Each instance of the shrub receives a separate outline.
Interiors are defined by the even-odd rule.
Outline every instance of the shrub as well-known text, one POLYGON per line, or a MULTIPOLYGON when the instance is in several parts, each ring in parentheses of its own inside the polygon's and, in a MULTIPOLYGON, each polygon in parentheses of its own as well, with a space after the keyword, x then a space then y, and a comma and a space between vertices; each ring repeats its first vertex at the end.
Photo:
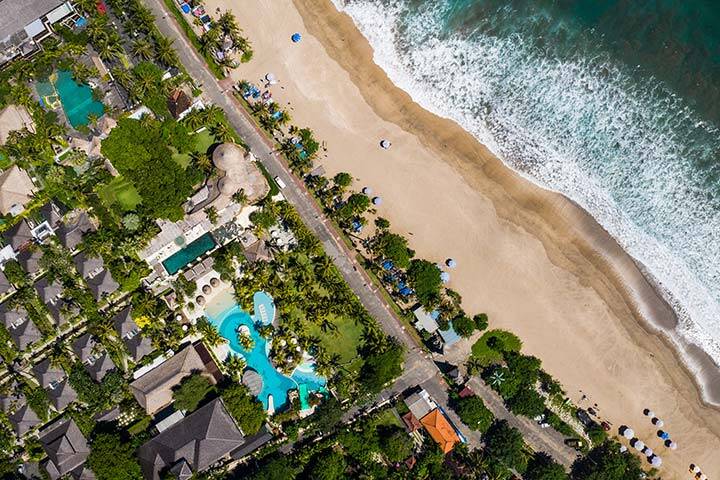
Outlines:
POLYGON ((456 317, 452 320, 452 324, 455 331, 461 336, 465 338, 469 338, 475 330, 475 322, 471 319, 465 315, 461 315, 456 317))
POLYGON ((470 428, 482 432, 487 431, 494 419, 492 412, 486 407, 483 401, 480 397, 474 395, 466 398, 459 398, 456 403, 456 411, 461 420, 470 428))
POLYGON ((503 352, 516 352, 520 350, 522 346, 521 340, 509 331, 501 330, 491 330, 484 333, 475 343, 472 348, 472 353, 475 358, 479 360, 482 364, 487 365, 500 362, 503 358, 503 352))
POLYGON ((441 271, 436 265, 428 261, 415 259, 411 263, 407 272, 410 285, 414 289, 421 304, 426 307, 431 307, 438 304, 440 300, 440 294, 442 283, 440 275, 441 271))
POLYGON ((207 377, 201 374, 193 374, 184 378, 178 387, 173 390, 173 397, 175 404, 175 408, 179 410, 192 411, 196 409, 200 403, 214 388, 207 377))
POLYGON ((483 313, 479 313, 481 314, 476 314, 473 318, 474 323, 475 321, 475 326, 477 330, 481 331, 485 330, 488 326, 488 318, 487 314, 483 313))

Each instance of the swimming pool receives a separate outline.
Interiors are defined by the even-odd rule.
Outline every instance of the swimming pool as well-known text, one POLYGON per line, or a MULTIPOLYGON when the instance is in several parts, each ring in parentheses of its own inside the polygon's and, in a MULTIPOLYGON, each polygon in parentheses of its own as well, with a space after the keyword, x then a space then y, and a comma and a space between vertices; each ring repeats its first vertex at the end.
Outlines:
POLYGON ((205 253, 213 249, 216 244, 210 233, 205 233, 182 249, 172 255, 162 262, 163 265, 169 275, 173 275, 186 266, 205 253))
POLYGON ((88 85, 82 84, 78 84, 73 80, 71 72, 64 70, 60 70, 52 75, 47 82, 38 82, 36 88, 44 103, 53 109, 55 96, 59 97, 60 102, 69 122, 73 128, 88 125, 90 115, 94 115, 98 117, 102 116, 104 112, 104 107, 102 103, 93 99, 92 90, 88 85))
MULTIPOLYGON (((235 305, 227 310, 215 316, 208 315, 208 319, 218 328, 220 334, 228 340, 231 352, 244 356, 247 363, 247 367, 257 372, 263 380, 263 386, 258 397, 267 411, 269 404, 269 397, 272 396, 274 411, 280 411, 288 404, 288 390, 296 389, 305 394, 300 397, 302 409, 309 408, 307 399, 309 392, 325 392, 326 380, 315 373, 311 363, 305 363, 297 367, 290 377, 276 370, 269 358, 270 345, 267 340, 260 336, 256 328, 256 321, 252 316, 241 310, 239 306, 235 305), (254 342, 253 348, 248 352, 238 343, 236 331, 240 325, 246 325, 254 342)), ((254 296, 254 306, 263 305, 274 314, 275 308, 271 297, 264 292, 257 292, 254 296)))

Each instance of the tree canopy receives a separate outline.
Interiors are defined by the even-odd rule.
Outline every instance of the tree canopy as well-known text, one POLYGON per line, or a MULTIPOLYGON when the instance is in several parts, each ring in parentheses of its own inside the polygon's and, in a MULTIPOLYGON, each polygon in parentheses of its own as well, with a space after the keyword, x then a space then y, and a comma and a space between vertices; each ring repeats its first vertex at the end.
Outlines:
POLYGON ((90 448, 90 453, 87 460, 87 465, 95 474, 98 480, 133 480, 142 478, 141 469, 134 455, 134 446, 131 442, 123 441, 118 434, 108 433, 99 433, 93 439, 90 448))
POLYGON ((397 234, 387 232, 383 232, 375 238, 375 247, 378 253, 383 257, 392 260, 396 266, 404 269, 408 267, 414 252, 408 248, 408 244, 407 239, 397 234))
POLYGON ((487 431, 494 419, 492 412, 486 407, 483 401, 479 396, 474 395, 469 397, 457 399, 455 409, 460 418, 469 428, 482 432, 487 431))
POLYGON ((521 433, 516 429, 510 426, 506 420, 498 420, 491 425, 485 436, 485 442, 487 450, 496 458, 509 468, 512 468, 520 472, 525 472, 527 465, 527 459, 524 451, 525 445, 521 433))
POLYGON ((235 383, 221 390, 221 396, 229 413, 233 416, 243 432, 247 436, 255 434, 259 430, 266 418, 266 413, 261 402, 252 396, 244 385, 235 383))
POLYGON ((410 285, 414 289, 419 300, 423 306, 431 307, 439 303, 442 283, 440 273, 440 269, 434 264, 426 260, 415 259, 411 262, 407 272, 410 285))
POLYGON ((361 381, 369 393, 376 393, 381 391, 384 385, 399 376, 402 372, 403 350, 401 346, 395 342, 391 342, 391 345, 383 351, 375 353, 371 353, 366 359, 360 371, 361 381))
POLYGON ((315 456, 306 470, 306 477, 315 480, 337 480, 346 478, 345 472, 347 468, 347 463, 343 455, 333 450, 327 450, 315 456))
POLYGON ((455 331, 461 336, 465 338, 469 338, 475 330, 476 325, 474 321, 465 315, 460 315, 452 319, 452 325, 455 331))
POLYGON ((588 455, 577 460, 572 466, 571 477, 574 480, 638 480, 645 477, 638 458, 628 452, 620 452, 618 443, 614 441, 607 441, 601 445, 592 449, 588 455))
POLYGON ((173 397, 176 410, 194 411, 200 403, 214 388, 209 379, 206 376, 196 373, 184 378, 178 386, 173 390, 173 397))
POLYGON ((566 480, 568 476, 563 467, 563 466, 557 463, 547 454, 543 452, 540 452, 535 454, 529 463, 524 478, 528 480, 566 480))
POLYGON ((126 118, 120 120, 108 137, 102 142, 101 151, 121 174, 132 182, 142 199, 142 207, 152 218, 165 218, 176 221, 184 216, 182 205, 193 190, 193 185, 201 179, 201 174, 191 167, 183 169, 172 158, 171 146, 180 151, 186 151, 190 142, 186 128, 172 119, 161 122, 150 119, 137 120, 126 118))

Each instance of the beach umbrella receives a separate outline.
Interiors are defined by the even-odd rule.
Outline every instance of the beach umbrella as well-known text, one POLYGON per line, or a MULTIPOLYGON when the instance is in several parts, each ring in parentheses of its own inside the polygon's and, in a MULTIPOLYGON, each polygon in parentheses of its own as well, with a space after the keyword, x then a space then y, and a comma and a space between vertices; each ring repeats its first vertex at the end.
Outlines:
POLYGON ((676 450, 677 448, 677 443, 671 440, 667 440, 664 445, 672 450, 676 450))
POLYGON ((291 39, 293 43, 297 43, 301 41, 302 37, 301 34, 296 32, 291 37, 291 39))
POLYGON ((623 453, 627 451, 627 447, 625 445, 621 445, 619 450, 622 454, 623 453))
POLYGON ((380 146, 385 149, 389 149, 391 145, 390 141, 389 141, 386 139, 382 139, 380 142, 380 146))
POLYGON ((213 287, 218 287, 220 283, 220 282, 218 278, 212 278, 210 281, 210 285, 213 287))
POLYGON ((370 195, 372 192, 373 191, 371 187, 367 186, 366 186, 362 188, 362 193, 366 195, 370 195))
POLYGON ((703 474, 701 474, 699 478, 699 480, 707 480, 707 475, 703 474))
POLYGON ((632 445, 636 450, 641 451, 645 448, 645 445, 643 441, 636 438, 634 442, 632 442, 632 445))
POLYGON ((670 434, 661 430, 660 432, 659 430, 659 437, 664 440, 666 440, 670 438, 670 434))
POLYGON ((644 412, 646 416, 651 417, 655 417, 655 413, 652 410, 646 409, 644 412))
POLYGON ((700 467, 696 465, 692 464, 691 467, 692 472, 696 474, 700 473, 701 471, 700 467))
POLYGON ((201 306, 205 304, 205 298, 201 295, 196 297, 196 303, 201 306))
POLYGON ((379 205, 383 202, 382 201, 381 197, 377 196, 372 199, 372 204, 375 205, 379 205))
POLYGON ((644 453, 646 457, 652 457, 654 454, 653 450, 649 447, 646 447, 643 452, 644 453))
POLYGON ((656 455, 651 458, 650 462, 653 467, 660 467, 662 464, 662 460, 658 455, 657 457, 656 455))
POLYGON ((456 262, 454 259, 450 258, 449 257, 446 261, 446 266, 450 268, 455 268, 456 266, 456 262))
POLYGON ((450 274, 447 272, 441 272, 440 277, 443 283, 448 283, 450 279, 450 274))
POLYGON ((265 78, 268 82, 272 84, 277 83, 277 79, 275 75, 272 73, 267 73, 265 77, 265 78))
POLYGON ((633 438, 634 436, 634 432, 631 428, 627 427, 626 427, 622 433, 622 434, 625 438, 629 440, 633 438))
POLYGON ((211 293, 212 288, 211 287, 210 285, 204 285, 202 288, 202 292, 207 295, 207 294, 211 293))
POLYGON ((659 427, 663 427, 664 423, 662 420, 656 417, 655 416, 652 420, 652 422, 655 426, 659 427))

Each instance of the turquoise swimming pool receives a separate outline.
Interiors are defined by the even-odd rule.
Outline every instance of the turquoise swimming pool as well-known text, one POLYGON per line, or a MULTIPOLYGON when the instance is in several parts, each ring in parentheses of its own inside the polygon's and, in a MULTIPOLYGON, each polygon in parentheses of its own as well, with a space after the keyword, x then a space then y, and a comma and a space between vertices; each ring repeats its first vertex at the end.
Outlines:
MULTIPOLYGON (((300 400, 304 408, 308 407, 307 397, 309 392, 325 392, 326 380, 316 374, 311 363, 306 363, 297 367, 290 377, 276 370, 268 356, 270 348, 268 341, 259 335, 255 326, 266 320, 257 319, 241 310, 239 306, 235 305, 224 312, 215 316, 208 315, 208 319, 218 328, 220 334, 228 340, 232 353, 242 355, 247 363, 247 367, 257 372, 263 380, 263 387, 258 397, 267 411, 269 404, 269 397, 272 397, 273 406, 275 411, 281 411, 288 403, 288 391, 297 388, 302 394, 300 400), (254 346, 250 351, 246 351, 237 341, 237 329, 242 325, 246 325, 254 342, 254 346)), ((276 310, 271 297, 264 292, 257 292, 254 296, 254 303, 256 310, 261 304, 267 314, 266 318, 271 322, 276 310)))
POLYGON ((162 262, 163 265, 169 275, 173 275, 186 266, 205 253, 213 249, 217 245, 210 233, 206 233, 195 240, 182 249, 172 255, 162 262))
POLYGON ((82 84, 78 84, 73 80, 71 72, 62 70, 52 74, 48 82, 38 82, 36 89, 43 102, 52 108, 55 96, 59 97, 60 102, 69 122, 73 128, 88 125, 90 115, 94 115, 98 117, 102 116, 104 112, 104 107, 102 103, 93 99, 92 90, 88 85, 82 84))

